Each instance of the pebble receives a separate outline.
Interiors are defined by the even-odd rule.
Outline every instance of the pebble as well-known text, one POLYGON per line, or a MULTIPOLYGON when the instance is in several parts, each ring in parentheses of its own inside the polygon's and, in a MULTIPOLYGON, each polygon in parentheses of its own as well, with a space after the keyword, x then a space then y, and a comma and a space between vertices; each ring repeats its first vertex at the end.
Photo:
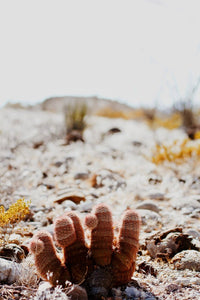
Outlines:
POLYGON ((13 243, 19 245, 21 244, 22 240, 22 239, 21 235, 13 233, 9 236, 8 242, 11 243, 13 243))
POLYGON ((9 243, 11 244, 7 244, 1 247, 0 248, 0 257, 4 258, 8 260, 14 261, 18 263, 22 261, 25 256, 25 252, 20 246, 13 243, 9 243))
POLYGON ((150 194, 149 197, 150 199, 155 200, 165 200, 165 195, 162 193, 153 193, 155 194, 150 194))
POLYGON ((189 214, 193 212, 193 210, 198 209, 200 208, 200 204, 198 200, 191 198, 193 197, 190 197, 186 198, 176 198, 172 200, 171 199, 171 203, 173 207, 174 208, 180 210, 182 209, 187 215, 187 213, 189 214))
POLYGON ((148 201, 145 201, 141 203, 136 206, 136 209, 144 209, 153 211, 157 213, 159 213, 160 209, 157 205, 152 202, 148 201))
POLYGON ((65 210, 76 210, 77 208, 77 206, 73 201, 69 200, 65 200, 62 204, 62 205, 65 210))
POLYGON ((188 231, 187 229, 185 233, 188 234, 188 235, 193 237, 196 238, 200 239, 200 232, 197 231, 193 229, 188 229, 188 231))
POLYGON ((10 284, 15 282, 19 277, 22 270, 22 268, 21 264, 1 258, 0 259, 0 282, 2 282, 10 284))
POLYGON ((79 173, 77 173, 74 175, 74 179, 77 180, 85 180, 89 178, 89 173, 83 172, 79 173))
POLYGON ((175 255, 172 260, 171 263, 173 263, 175 267, 179 270, 189 269, 191 270, 200 271, 200 252, 195 250, 185 250, 175 255))
POLYGON ((69 299, 65 293, 61 291, 63 290, 58 286, 56 288, 52 288, 52 286, 47 282, 42 282, 39 286, 35 299, 41 300, 43 299, 47 300, 56 299, 67 300, 69 299))
POLYGON ((139 209, 138 212, 141 217, 142 223, 142 225, 146 225, 152 228, 153 226, 153 228, 157 228, 161 223, 161 219, 159 215, 155 212, 150 210, 144 209, 139 209))
POLYGON ((64 195, 58 197, 58 198, 54 200, 54 203, 56 203, 60 204, 64 202, 66 200, 70 200, 76 204, 78 204, 82 201, 85 201, 86 199, 84 195, 79 191, 75 192, 67 192, 63 194, 64 195))

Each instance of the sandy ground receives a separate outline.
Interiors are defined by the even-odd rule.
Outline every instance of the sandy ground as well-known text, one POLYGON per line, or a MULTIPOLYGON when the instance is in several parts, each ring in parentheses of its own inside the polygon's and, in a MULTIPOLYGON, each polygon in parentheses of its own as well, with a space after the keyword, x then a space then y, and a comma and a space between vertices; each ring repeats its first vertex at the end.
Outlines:
MULTIPOLYGON (((49 227, 55 218, 67 210, 75 210, 79 212, 82 219, 88 211, 89 213, 95 204, 105 202, 111 207, 115 223, 117 224, 124 210, 131 208, 137 209, 142 219, 140 238, 140 248, 137 260, 137 267, 133 277, 141 287, 161 299, 200 299, 200 255, 192 260, 191 243, 186 248, 189 261, 185 266, 182 259, 180 263, 182 269, 178 269, 174 258, 152 257, 147 248, 148 242, 154 234, 175 228, 179 228, 183 238, 187 239, 186 233, 190 236, 192 245, 196 245, 195 251, 199 253, 200 225, 200 180, 199 173, 200 162, 193 158, 179 165, 172 163, 165 163, 159 166, 152 163, 151 159, 156 142, 171 142, 176 139, 185 139, 185 133, 179 129, 171 131, 161 128, 154 130, 150 129, 145 123, 129 120, 115 119, 109 119, 93 116, 87 118, 87 128, 84 133, 85 143, 77 142, 69 145, 65 145, 65 131, 63 114, 43 111, 3 108, 0 112, 0 201, 6 208, 22 196, 27 200, 31 200, 32 220, 24 224, 28 229, 31 225, 31 234, 44 227, 49 227), (55 201, 69 194, 80 195, 85 199, 77 204, 69 200, 59 203, 55 201), (109 130, 113 128, 118 128, 119 132, 111 134, 109 130), (93 187, 92 180, 96 176, 97 185, 93 187)), ((30 238, 29 236, 21 237, 21 243, 27 244, 30 238)), ((166 248, 172 246, 167 244, 166 248)))

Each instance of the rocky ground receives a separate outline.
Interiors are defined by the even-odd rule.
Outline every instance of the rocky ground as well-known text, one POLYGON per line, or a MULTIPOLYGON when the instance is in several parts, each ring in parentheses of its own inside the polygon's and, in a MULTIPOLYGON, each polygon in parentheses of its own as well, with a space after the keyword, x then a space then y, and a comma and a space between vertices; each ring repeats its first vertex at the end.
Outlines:
MULTIPOLYGON (((31 217, 25 222, 20 223, 7 238, 9 243, 15 243, 21 245, 27 245, 31 237, 38 229, 47 228, 51 233, 53 220, 67 210, 77 210, 82 218, 89 212, 95 204, 104 202, 111 206, 115 224, 117 224, 124 210, 131 208, 137 209, 141 216, 142 222, 140 238, 140 247, 137 260, 137 267, 133 277, 133 281, 123 294, 121 290, 114 291, 119 299, 200 299, 200 293, 200 198, 200 163, 195 159, 191 159, 181 164, 167 163, 156 165, 150 162, 156 142, 169 142, 178 139, 185 139, 185 134, 181 129, 172 131, 162 128, 152 130, 145 123, 132 120, 110 119, 94 116, 87 117, 87 127, 84 133, 85 143, 79 142, 66 145, 65 136, 64 115, 60 112, 52 112, 30 109, 1 108, 0 113, 0 202, 6 209, 19 198, 24 198, 31 201, 31 217)), ((29 282, 17 280, 11 284, 4 278, 1 283, 0 290, 0 299, 19 299, 33 299, 37 289, 38 281, 31 287, 29 282)))

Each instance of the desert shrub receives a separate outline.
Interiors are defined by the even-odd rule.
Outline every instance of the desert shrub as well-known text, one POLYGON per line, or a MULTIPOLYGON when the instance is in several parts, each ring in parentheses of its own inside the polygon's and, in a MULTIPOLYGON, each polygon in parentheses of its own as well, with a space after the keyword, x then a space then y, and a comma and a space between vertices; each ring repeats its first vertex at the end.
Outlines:
POLYGON ((85 119, 87 112, 87 105, 84 103, 76 102, 76 103, 68 105, 65 110, 65 119, 66 129, 67 133, 72 132, 70 131, 76 130, 80 132, 83 132, 86 127, 86 123, 85 119))
POLYGON ((83 133, 87 125, 86 122, 87 109, 87 105, 84 103, 76 102, 73 104, 71 104, 66 107, 65 111, 65 115, 66 135, 66 140, 68 145, 70 142, 74 142, 78 140, 84 141, 83 137, 83 133))
POLYGON ((0 245, 6 242, 6 235, 8 235, 13 232, 12 231, 14 225, 25 219, 26 216, 30 213, 29 206, 30 203, 25 201, 24 199, 20 199, 15 203, 11 204, 7 211, 4 207, 5 206, 0 206, 0 245))
POLYGON ((127 120, 143 120, 147 119, 146 112, 148 110, 141 108, 133 108, 127 109, 121 110, 123 109, 117 109, 110 106, 108 106, 98 110, 96 113, 97 116, 109 118, 119 118, 127 120))
POLYGON ((190 139, 185 139, 182 141, 175 141, 170 145, 161 144, 157 144, 153 152, 152 158, 151 159, 153 163, 158 164, 165 162, 165 161, 179 163, 183 163, 188 159, 192 158, 193 157, 198 158, 200 154, 200 145, 199 143, 195 141, 191 141, 190 139))
POLYGON ((180 114, 178 113, 174 113, 170 114, 160 114, 155 116, 153 120, 147 120, 148 123, 150 127, 155 128, 163 127, 164 128, 171 130, 175 129, 180 127, 182 123, 180 114))
POLYGON ((112 109, 114 108, 108 106, 108 107, 103 108, 97 111, 96 114, 98 116, 109 118, 114 118, 129 119, 131 118, 130 113, 131 112, 116 109, 112 109))
POLYGON ((200 130, 197 130, 194 135, 194 138, 195 140, 200 139, 200 130))
POLYGON ((175 103, 172 109, 175 113, 179 113, 181 117, 182 124, 181 125, 186 128, 195 126, 196 124, 196 117, 195 115, 193 106, 192 101, 188 100, 187 101, 182 100, 184 101, 179 101, 175 103))

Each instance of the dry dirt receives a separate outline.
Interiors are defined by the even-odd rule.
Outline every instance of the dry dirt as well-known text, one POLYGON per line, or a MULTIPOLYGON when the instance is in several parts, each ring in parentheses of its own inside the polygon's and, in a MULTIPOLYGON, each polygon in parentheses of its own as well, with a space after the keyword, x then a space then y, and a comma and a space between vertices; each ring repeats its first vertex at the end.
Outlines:
MULTIPOLYGON (((192 259, 193 251, 199 252, 200 228, 200 163, 195 159, 191 159, 181 164, 167 163, 156 165, 151 162, 152 152, 156 142, 169 142, 178 139, 185 139, 185 133, 179 129, 171 131, 161 128, 152 130, 144 123, 131 120, 109 119, 93 116, 87 117, 87 127, 84 133, 85 143, 79 142, 66 145, 65 140, 64 114, 60 112, 51 112, 33 109, 24 109, 2 108, 0 112, 0 200, 7 210, 10 204, 23 197, 27 200, 31 200, 32 218, 15 228, 19 244, 27 244, 33 234, 39 229, 47 227, 50 231, 53 220, 64 211, 73 209, 80 213, 81 219, 90 211, 95 204, 104 202, 111 206, 115 224, 117 224, 124 210, 131 208, 137 209, 142 219, 140 239, 140 249, 138 254, 136 271, 133 275, 139 286, 147 292, 151 292, 158 299, 200 299, 200 256, 195 257, 195 263, 192 259), (164 240, 166 236, 162 237, 162 233, 175 228, 179 228, 175 231, 177 239, 174 244, 181 246, 174 249, 173 239, 168 235, 168 241, 164 240), (154 240, 152 236, 159 233, 158 238, 153 246, 153 255, 148 250, 148 244, 154 240), (184 264, 183 258, 174 257, 183 250, 187 250, 186 260, 189 260, 184 264), (26 229, 27 234, 23 235, 20 231, 20 226, 26 229), (162 242, 164 246, 157 250, 157 244, 162 242), (113 127, 119 129, 112 134, 113 127)), ((15 284, 9 285, 1 283, 0 290, 0 299, 12 299, 14 289, 22 289, 23 285, 15 284)), ((35 293, 37 285, 33 287, 24 287, 23 291, 27 290, 26 296, 15 292, 15 299, 28 299, 35 293)), ((143 299, 131 297, 125 299, 143 299)))

